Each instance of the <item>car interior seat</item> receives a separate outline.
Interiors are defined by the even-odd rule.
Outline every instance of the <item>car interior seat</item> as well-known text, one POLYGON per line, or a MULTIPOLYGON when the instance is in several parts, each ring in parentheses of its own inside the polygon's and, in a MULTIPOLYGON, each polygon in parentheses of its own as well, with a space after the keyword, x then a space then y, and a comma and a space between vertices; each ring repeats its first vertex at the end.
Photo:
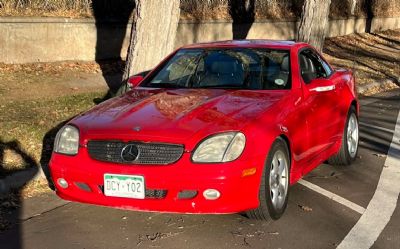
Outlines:
POLYGON ((287 55, 288 56, 284 56, 280 64, 277 64, 277 66, 271 66, 270 64, 269 68, 272 68, 273 73, 268 77, 267 78, 264 84, 264 89, 286 89, 290 86, 288 84, 290 81, 289 77, 290 73, 290 67, 289 56, 287 55))
POLYGON ((301 54, 299 58, 300 62, 301 74, 303 78, 303 79, 306 83, 310 83, 311 81, 312 80, 316 78, 317 76, 316 70, 314 65, 310 58, 306 57, 305 55, 301 54))
POLYGON ((220 58, 205 62, 205 68, 204 77, 198 82, 198 86, 204 86, 235 85, 240 86, 243 84, 244 76, 244 71, 242 63, 238 59, 227 56, 222 56, 221 54, 220 58))

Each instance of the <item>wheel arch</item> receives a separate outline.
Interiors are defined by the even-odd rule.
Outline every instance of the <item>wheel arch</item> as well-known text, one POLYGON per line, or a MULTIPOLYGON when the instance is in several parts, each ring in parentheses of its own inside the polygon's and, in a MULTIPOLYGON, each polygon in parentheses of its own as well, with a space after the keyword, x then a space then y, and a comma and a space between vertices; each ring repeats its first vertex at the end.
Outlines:
POLYGON ((355 99, 353 99, 350 104, 349 111, 351 107, 354 107, 356 111, 357 116, 359 116, 359 104, 357 100, 355 99))
POLYGON ((290 169, 288 170, 291 170, 292 162, 293 164, 292 159, 292 153, 291 144, 289 139, 285 134, 281 134, 277 137, 283 139, 285 142, 287 146, 289 153, 290 169))

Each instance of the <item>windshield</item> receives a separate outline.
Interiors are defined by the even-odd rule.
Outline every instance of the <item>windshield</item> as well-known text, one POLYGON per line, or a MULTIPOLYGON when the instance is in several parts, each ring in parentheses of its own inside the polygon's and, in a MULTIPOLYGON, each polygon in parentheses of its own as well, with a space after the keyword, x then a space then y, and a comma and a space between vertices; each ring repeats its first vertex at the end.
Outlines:
POLYGON ((214 49, 183 49, 179 51, 152 76, 144 82, 141 86, 147 87, 166 88, 213 88, 236 89, 262 89, 266 90, 281 89, 291 89, 289 50, 277 50, 252 48, 224 49, 212 48, 214 49))

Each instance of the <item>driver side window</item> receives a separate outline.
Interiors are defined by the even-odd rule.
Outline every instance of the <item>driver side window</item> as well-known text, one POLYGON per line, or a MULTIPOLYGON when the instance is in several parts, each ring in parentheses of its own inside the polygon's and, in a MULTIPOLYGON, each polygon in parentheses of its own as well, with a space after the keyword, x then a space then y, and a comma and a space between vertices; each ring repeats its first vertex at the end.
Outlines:
POLYGON ((313 52, 312 50, 308 49, 300 52, 299 56, 299 60, 301 75, 303 79, 303 80, 306 84, 310 83, 313 79, 320 78, 326 78, 328 75, 319 59, 318 55, 313 52))

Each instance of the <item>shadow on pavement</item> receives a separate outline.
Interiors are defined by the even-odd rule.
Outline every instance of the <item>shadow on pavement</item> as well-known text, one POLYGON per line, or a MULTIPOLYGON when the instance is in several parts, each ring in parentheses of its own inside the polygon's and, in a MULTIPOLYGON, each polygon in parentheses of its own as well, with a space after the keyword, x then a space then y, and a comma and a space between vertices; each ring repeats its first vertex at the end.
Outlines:
POLYGON ((22 234, 19 220, 22 207, 21 191, 25 184, 32 180, 38 172, 39 166, 31 156, 27 152, 23 150, 18 140, 7 142, 0 139, 0 242, 1 248, 22 248, 22 234), (6 154, 13 154, 13 157, 19 157, 26 166, 25 169, 13 169, 6 166, 6 154))
MULTIPOLYGON (((374 151, 380 154, 379 156, 386 155, 389 149, 392 140, 396 122, 397 121, 398 111, 400 100, 400 96, 393 96, 389 97, 385 96, 372 96, 367 98, 375 102, 361 106, 360 131, 360 147, 374 151), (363 123, 375 126, 375 128, 363 125, 363 123)), ((399 91, 396 90, 392 92, 399 91)))

